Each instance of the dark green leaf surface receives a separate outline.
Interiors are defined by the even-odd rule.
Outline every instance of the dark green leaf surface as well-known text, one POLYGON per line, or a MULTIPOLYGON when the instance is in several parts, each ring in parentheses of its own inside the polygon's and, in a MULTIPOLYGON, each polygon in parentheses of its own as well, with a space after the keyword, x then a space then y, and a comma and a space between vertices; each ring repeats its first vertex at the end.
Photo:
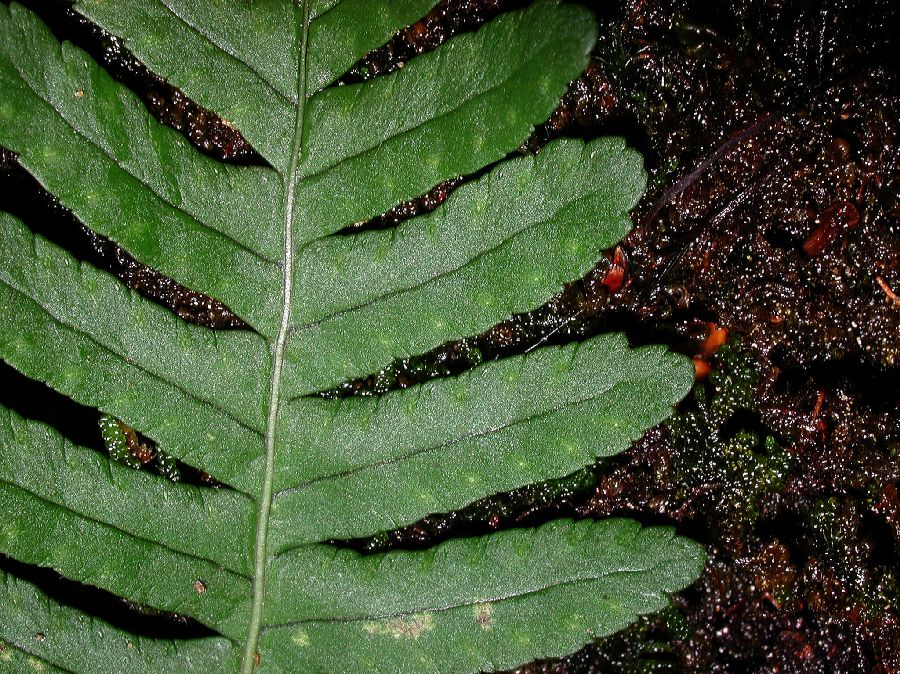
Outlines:
POLYGON ((689 389, 693 374, 681 359, 655 346, 629 351, 622 335, 608 335, 580 345, 544 349, 525 356, 487 364, 454 380, 439 380, 376 400, 314 401, 302 399, 288 408, 292 441, 275 481, 273 551, 316 540, 353 538, 410 524, 430 513, 451 511, 498 491, 507 491, 542 479, 547 475, 567 475, 597 458, 621 452, 646 429, 671 414, 670 400, 681 398, 689 389), (657 378, 660 370, 673 373, 668 381, 657 378))
MULTIPOLYGON (((288 167, 297 94, 299 12, 293 3, 268 0, 261 2, 199 3, 188 0, 127 0, 112 2, 99 0, 79 3, 79 11, 114 34, 123 37, 127 47, 153 70, 167 73, 167 79, 197 101, 236 124, 250 143, 277 168, 288 167), (254 39, 247 40, 249 26, 254 39), (206 73, 216 73, 216 78, 209 78, 206 73)), ((361 0, 346 0, 342 2, 313 3, 308 63, 309 92, 313 93, 339 76, 367 51, 385 42, 396 29, 422 16, 434 4, 433 0, 397 0, 378 4, 361 0)))
POLYGON ((197 327, 185 325, 168 312, 125 289, 110 276, 78 262, 55 245, 33 235, 19 220, 0 212, 0 245, 5 263, 0 269, 0 303, 16 320, 0 320, 0 343, 4 359, 30 377, 43 381, 83 404, 97 407, 124 420, 156 439, 165 450, 241 489, 258 490, 260 480, 258 459, 263 451, 265 375, 270 366, 264 343, 257 335, 242 333, 214 334, 197 327), (242 380, 240 388, 229 382, 242 380))
POLYGON ((249 499, 231 491, 206 489, 160 480, 149 474, 132 470, 108 460, 96 452, 74 445, 43 424, 22 419, 13 412, 3 411, 0 420, 0 445, 5 449, 0 456, 0 480, 10 487, 26 491, 45 502, 80 515, 87 521, 106 525, 136 539, 163 542, 168 549, 218 565, 245 577, 252 573, 247 558, 251 545, 251 526, 254 513, 249 499), (197 524, 193 531, 179 526, 180 521, 197 524), (122 501, 122 494, 129 494, 129 499, 122 501))
POLYGON ((297 301, 295 331, 287 353, 288 391, 292 396, 330 388, 348 379, 370 373, 394 359, 422 353, 442 343, 484 331, 503 316, 531 309, 559 289, 565 281, 581 276, 593 265, 599 250, 617 242, 631 227, 627 211, 644 188, 639 156, 619 139, 603 139, 589 143, 564 140, 546 147, 539 155, 503 163, 480 180, 462 187, 448 201, 446 207, 387 232, 372 232, 361 236, 325 239, 308 247, 301 256, 295 285, 297 301), (542 250, 541 265, 535 265, 534 250, 542 250), (416 320, 395 320, 412 312, 416 320), (596 181, 597 174, 608 176, 608 180, 596 181))
POLYGON ((0 8, 0 142, 82 222, 177 281, 223 301, 254 329, 219 333, 187 324, 0 212, 0 357, 24 374, 135 428, 166 453, 222 481, 222 489, 199 488, 135 470, 66 440, 48 426, 0 409, 0 552, 142 604, 195 618, 222 636, 183 642, 138 638, 57 603, 10 575, 0 587, 0 669, 54 668, 80 672, 161 671, 462 672, 510 667, 534 657, 564 654, 661 606, 700 572, 702 550, 665 529, 642 529, 633 521, 551 522, 539 528, 445 542, 429 550, 363 556, 322 541, 373 535, 505 490, 571 473, 600 456, 614 455, 667 415, 693 379, 690 363, 658 347, 631 348, 614 334, 481 365, 470 372, 369 399, 328 400, 314 394, 540 305, 624 235, 645 181, 639 156, 618 139, 557 141, 532 157, 505 159, 551 111, 586 63, 596 30, 585 9, 548 0, 506 15, 413 60, 396 73, 353 86, 327 86, 360 57, 430 9, 432 2, 288 1, 82 0, 76 7, 122 40, 146 64, 241 130, 272 167, 226 167, 195 152, 180 135, 154 122, 136 98, 75 47, 58 42, 40 20, 15 4, 0 8), (388 231, 337 234, 453 176, 475 173, 497 162, 433 212, 388 231))
POLYGON ((172 671, 173 663, 178 663, 177 670, 208 673, 229 671, 239 666, 238 654, 227 639, 217 638, 183 641, 142 638, 112 627, 101 621, 92 619, 76 609, 58 605, 31 584, 4 573, 0 575, 0 622, 3 632, 0 636, 0 670, 12 672, 39 672, 43 671, 86 672, 93 674, 142 674, 172 671))
POLYGON ((216 296, 265 331, 265 320, 256 316, 278 313, 275 303, 258 306, 260 297, 276 296, 279 279, 274 259, 280 246, 274 211, 262 211, 259 200, 278 201, 280 190, 274 173, 257 169, 239 170, 225 167, 190 150, 173 130, 147 122, 147 114, 134 95, 115 82, 82 52, 64 43, 62 51, 50 32, 32 15, 12 8, 0 27, 0 42, 11 47, 24 40, 31 48, 0 50, 0 88, 5 92, 0 108, 0 143, 19 154, 21 163, 92 229, 117 241, 139 258, 191 287, 216 296))
MULTIPOLYGON (((273 625, 265 630, 262 644, 272 643, 274 653, 290 651, 286 644, 302 645, 310 672, 464 672, 512 667, 519 662, 516 649, 523 646, 539 657, 561 655, 577 649, 588 638, 606 635, 623 628, 641 613, 666 606, 666 594, 691 582, 702 569, 700 546, 673 536, 670 529, 642 529, 634 521, 612 520, 597 522, 559 520, 536 529, 510 530, 482 538, 450 541, 427 553, 393 552, 377 558, 361 557, 347 551, 333 552, 319 546, 277 559, 273 570, 268 604, 273 625), (548 632, 532 628, 535 613, 558 628, 548 632), (308 588, 297 596, 296 587, 308 588)), ((283 657, 278 663, 287 671, 291 661, 283 657)))
POLYGON ((401 201, 419 196, 442 180, 474 172, 516 149, 535 124, 545 120, 565 90, 565 81, 583 68, 596 35, 582 8, 539 3, 528 11, 503 15, 474 34, 455 37, 440 49, 413 60, 402 70, 361 85, 329 88, 311 98, 303 127, 304 153, 299 169, 298 209, 298 239, 304 240, 332 233, 354 222, 376 216, 401 201), (472 63, 492 64, 473 78, 472 63), (578 65, 557 69, 556 64, 578 65))

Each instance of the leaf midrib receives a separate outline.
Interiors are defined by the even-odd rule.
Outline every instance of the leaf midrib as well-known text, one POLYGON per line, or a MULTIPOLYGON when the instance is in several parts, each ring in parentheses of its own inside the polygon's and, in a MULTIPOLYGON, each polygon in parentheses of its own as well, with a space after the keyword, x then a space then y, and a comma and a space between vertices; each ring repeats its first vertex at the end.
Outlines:
POLYGON ((439 606, 422 606, 406 610, 380 614, 361 614, 331 618, 311 618, 265 625, 263 631, 288 628, 306 624, 322 624, 349 623, 400 618, 421 613, 440 613, 478 605, 518 599, 569 586, 600 581, 619 576, 652 573, 665 564, 669 564, 671 560, 663 560, 648 567, 617 569, 603 573, 578 576, 518 591, 452 603, 439 606))
POLYGON ((186 388, 173 378, 155 371, 135 359, 123 349, 118 349, 102 341, 94 334, 89 332, 83 327, 61 317, 52 305, 48 306, 37 300, 7 278, 0 278, 0 282, 25 300, 38 306, 57 324, 76 333, 99 348, 112 354, 140 372, 174 389, 186 397, 199 403, 208 406, 239 427, 259 437, 263 437, 263 433, 259 429, 240 418, 231 411, 214 399, 208 399, 186 388))
MULTIPOLYGON (((423 126, 433 124, 476 104, 481 103, 485 97, 495 94, 511 81, 518 77, 538 63, 547 61, 546 54, 552 47, 545 43, 541 48, 522 61, 505 76, 484 89, 476 91, 465 98, 455 101, 446 109, 424 120, 416 120, 414 116, 409 122, 390 130, 390 134, 379 140, 374 144, 355 150, 349 155, 329 164, 322 166, 303 176, 305 180, 314 180, 350 162, 358 161, 362 157, 378 152, 387 144, 419 131, 423 126)), ((392 77, 411 77, 409 73, 423 67, 421 63, 428 58, 441 59, 446 57, 444 52, 431 52, 423 56, 406 71, 395 71, 384 76, 386 79, 392 77)), ((354 108, 359 102, 358 100, 354 102, 354 108)))
POLYGON ((92 524, 118 532, 125 537, 160 548, 169 552, 220 567, 233 574, 246 580, 252 579, 247 573, 234 567, 234 565, 216 558, 208 557, 171 545, 163 543, 146 535, 137 533, 121 526, 87 514, 65 503, 63 498, 52 498, 35 490, 24 484, 5 478, 0 478, 0 483, 21 491, 53 508, 57 508, 74 516, 92 524))
MULTIPOLYGON (((45 655, 37 652, 36 650, 30 649, 23 644, 4 640, 3 644, 14 649, 19 652, 24 654, 30 659, 32 659, 36 662, 44 663, 64 674, 78 674, 74 670, 68 669, 56 662, 50 659, 45 655)), ((33 668, 34 671, 38 671, 37 668, 33 668)))
POLYGON ((296 213, 296 196, 300 161, 303 150, 302 139, 305 118, 307 55, 310 9, 309 0, 301 0, 299 9, 300 31, 298 62, 297 105, 289 168, 284 178, 283 241, 282 315, 281 322, 273 348, 273 362, 265 439, 265 466, 260 498, 254 549, 254 555, 251 611, 241 665, 241 674, 253 674, 258 656, 257 647, 261 629, 266 588, 266 573, 268 565, 268 530, 272 504, 277 422, 282 401, 281 380, 284 366, 285 346, 289 336, 292 302, 294 252, 293 247, 293 230, 296 213))

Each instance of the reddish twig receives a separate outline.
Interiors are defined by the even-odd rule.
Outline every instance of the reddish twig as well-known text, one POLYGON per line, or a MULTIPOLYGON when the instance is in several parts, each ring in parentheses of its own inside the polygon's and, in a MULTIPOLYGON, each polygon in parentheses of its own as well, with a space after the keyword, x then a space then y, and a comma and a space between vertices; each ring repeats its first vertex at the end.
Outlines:
POLYGON ((900 308, 900 296, 897 295, 883 279, 881 276, 876 276, 875 279, 877 283, 885 293, 889 302, 890 302, 896 307, 900 308))

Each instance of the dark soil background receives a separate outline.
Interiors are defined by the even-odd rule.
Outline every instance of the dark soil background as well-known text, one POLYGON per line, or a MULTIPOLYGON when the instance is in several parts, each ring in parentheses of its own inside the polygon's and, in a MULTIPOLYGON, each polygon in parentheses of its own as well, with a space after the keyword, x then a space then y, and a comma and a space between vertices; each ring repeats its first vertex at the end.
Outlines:
MULTIPOLYGON (((530 153, 554 137, 619 134, 643 152, 651 182, 633 215, 635 230, 586 277, 536 311, 324 395, 371 395, 465 369, 481 361, 622 328, 635 343, 662 342, 694 358, 698 384, 670 421, 649 431, 631 450, 567 478, 486 499, 459 513, 440 515, 373 539, 340 543, 366 551, 433 545, 446 537, 538 523, 555 516, 602 517, 622 514, 652 524, 669 524, 704 544, 710 557, 703 576, 664 612, 565 659, 526 666, 520 672, 749 672, 897 674, 900 670, 900 500, 900 87, 892 59, 900 47, 900 6, 892 0, 725 0, 622 0, 595 4, 601 34, 590 64, 553 116, 520 150, 530 153)), ((230 330, 244 325, 226 308, 142 266, 114 245, 86 231, 18 168, 13 154, 0 150, 0 205, 186 319, 230 330)), ((136 90, 160 120, 182 131, 198 148, 227 162, 259 163, 259 157, 234 130, 141 67, 118 42, 76 18, 61 2, 31 2, 58 34, 86 48, 118 78, 136 90)), ((357 64, 343 79, 348 83, 376 76, 522 2, 446 0, 433 13, 357 64)), ((36 387, 26 396, 4 393, 32 386, 4 367, 0 372, 4 403, 47 420, 81 443, 101 447, 95 415, 36 387)), ((2 565, 132 628, 137 610, 7 560, 2 565)), ((387 227, 439 205, 466 177, 461 177, 362 226, 387 227)), ((195 625, 171 620, 146 630, 168 636, 203 633, 195 625)), ((146 464, 154 466, 153 452, 140 444, 146 464)))

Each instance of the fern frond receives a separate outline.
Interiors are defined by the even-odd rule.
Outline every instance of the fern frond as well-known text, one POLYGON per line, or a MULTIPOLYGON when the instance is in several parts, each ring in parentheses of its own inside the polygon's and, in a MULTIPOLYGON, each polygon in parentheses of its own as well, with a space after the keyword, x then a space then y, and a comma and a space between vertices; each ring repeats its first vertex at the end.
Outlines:
POLYGON ((597 30, 585 8, 543 0, 453 39, 394 73, 355 85, 331 86, 349 66, 430 8, 433 2, 285 1, 79 0, 77 9, 119 38, 149 67, 239 129, 270 166, 227 167, 199 154, 181 136, 152 120, 137 98, 78 48, 58 40, 37 17, 15 4, 0 8, 0 143, 81 222, 179 283, 224 303, 251 326, 245 331, 216 332, 189 324, 30 230, 14 216, 0 212, 0 357, 25 375, 128 425, 157 444, 160 451, 216 478, 222 488, 198 487, 133 470, 10 410, 0 409, 0 553, 146 606, 197 619, 219 636, 175 641, 141 638, 60 603, 8 574, 0 586, 0 668, 37 666, 75 671, 268 671, 461 672, 514 666, 531 658, 562 654, 666 604, 668 594, 690 583, 704 562, 700 547, 665 530, 622 520, 547 523, 540 527, 446 541, 427 550, 363 555, 325 541, 369 536, 527 484, 566 475, 602 456, 613 455, 665 417, 693 380, 690 362, 657 346, 632 349, 619 334, 479 365, 469 372, 366 399, 327 400, 316 394, 537 307, 624 235, 645 181, 639 156, 619 139, 557 140, 535 156, 510 158, 586 64, 597 30), (451 177, 475 175, 436 210, 386 231, 344 232, 451 177))

